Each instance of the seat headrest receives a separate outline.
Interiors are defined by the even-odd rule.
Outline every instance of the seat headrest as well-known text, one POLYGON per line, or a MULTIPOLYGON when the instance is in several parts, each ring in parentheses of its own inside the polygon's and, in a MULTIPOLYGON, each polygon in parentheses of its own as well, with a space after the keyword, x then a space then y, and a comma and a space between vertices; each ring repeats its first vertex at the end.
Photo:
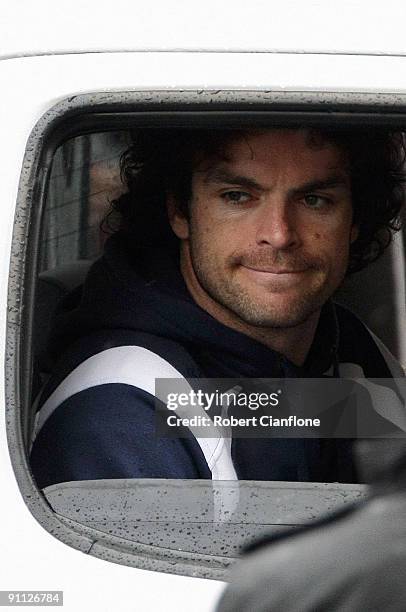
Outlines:
POLYGON ((41 371, 48 371, 50 365, 46 356, 47 352, 47 342, 57 307, 63 298, 76 288, 82 285, 93 260, 79 260, 70 264, 65 264, 53 269, 48 270, 39 274, 37 281, 35 302, 34 325, 34 332, 33 337, 35 362, 41 371))

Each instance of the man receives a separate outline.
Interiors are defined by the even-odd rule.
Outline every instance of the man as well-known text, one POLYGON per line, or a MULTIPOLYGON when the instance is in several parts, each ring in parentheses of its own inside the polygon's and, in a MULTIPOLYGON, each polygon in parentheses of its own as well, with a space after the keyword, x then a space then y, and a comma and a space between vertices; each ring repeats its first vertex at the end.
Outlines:
POLYGON ((230 478, 356 482, 349 442, 331 440, 233 439, 231 449, 218 462, 213 451, 194 437, 170 439, 155 437, 153 379, 179 373, 184 377, 251 378, 341 376, 340 363, 352 364, 367 377, 383 378, 401 374, 388 352, 355 317, 329 300, 348 272, 358 270, 380 255, 390 240, 403 199, 402 144, 395 134, 277 128, 258 130, 217 130, 145 131, 123 158, 123 173, 129 192, 114 204, 120 223, 119 230, 108 242, 104 256, 91 269, 77 304, 71 296, 56 324, 51 349, 58 362, 53 376, 42 394, 37 432, 31 456, 32 467, 40 487, 63 481, 100 478, 149 477, 178 478, 230 478), (169 223, 162 214, 166 205, 169 223))

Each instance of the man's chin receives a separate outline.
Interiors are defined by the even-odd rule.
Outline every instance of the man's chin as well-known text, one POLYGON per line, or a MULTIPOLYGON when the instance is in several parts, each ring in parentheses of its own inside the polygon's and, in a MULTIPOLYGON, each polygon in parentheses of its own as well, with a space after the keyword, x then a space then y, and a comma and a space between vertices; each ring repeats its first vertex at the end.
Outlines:
POLYGON ((265 329, 288 329, 297 327, 304 324, 321 309, 317 309, 310 312, 290 315, 282 314, 281 315, 275 314, 269 314, 261 316, 257 315, 240 316, 241 320, 252 326, 265 329))
POLYGON ((299 297, 294 300, 280 300, 279 304, 272 304, 271 308, 269 304, 260 305, 262 304, 246 301, 235 304, 233 310, 244 322, 257 327, 266 328, 293 328, 303 324, 314 316, 319 313, 323 304, 327 300, 319 296, 312 296, 312 298, 307 300, 300 299, 299 297))

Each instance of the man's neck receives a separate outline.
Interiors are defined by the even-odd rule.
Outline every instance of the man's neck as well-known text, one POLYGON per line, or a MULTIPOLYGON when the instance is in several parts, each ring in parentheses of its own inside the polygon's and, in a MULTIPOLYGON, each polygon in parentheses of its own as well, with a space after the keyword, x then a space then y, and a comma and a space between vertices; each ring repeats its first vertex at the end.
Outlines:
POLYGON ((272 327, 261 327, 249 324, 221 304, 212 299, 201 287, 194 273, 187 261, 181 259, 181 271, 189 292, 196 303, 211 316, 224 325, 258 341, 273 350, 283 355, 296 365, 301 367, 304 363, 314 338, 320 315, 320 309, 314 313, 303 322, 293 327, 276 328, 272 327))
POLYGON ((229 326, 265 345, 269 348, 283 355, 293 363, 298 366, 302 366, 304 363, 308 354, 315 335, 320 313, 318 311, 317 315, 294 327, 286 328, 262 328, 244 324, 240 326, 233 326, 232 321, 229 326))

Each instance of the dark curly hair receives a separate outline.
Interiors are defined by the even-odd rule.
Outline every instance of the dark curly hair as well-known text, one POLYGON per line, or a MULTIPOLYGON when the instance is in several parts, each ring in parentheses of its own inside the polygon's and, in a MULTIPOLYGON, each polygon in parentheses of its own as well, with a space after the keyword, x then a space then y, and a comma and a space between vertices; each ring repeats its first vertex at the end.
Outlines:
MULTIPOLYGON (((198 129, 194 128, 172 129, 149 128, 133 133, 133 145, 121 156, 121 177, 128 191, 112 203, 110 211, 102 223, 105 232, 119 231, 122 238, 129 246, 153 246, 164 243, 174 253, 178 253, 178 242, 169 225, 165 205, 168 193, 173 195, 179 207, 187 217, 191 195, 191 180, 194 169, 202 160, 219 158, 224 159, 227 146, 235 139, 245 138, 250 130, 224 129, 198 129)), ((404 201, 405 167, 405 144, 403 132, 380 128, 322 128, 308 128, 311 140, 313 134, 314 140, 332 142, 346 152, 350 166, 353 212, 353 219, 359 230, 358 238, 350 247, 348 274, 360 270, 377 259, 391 242, 393 233, 400 229, 400 212, 404 201)))

